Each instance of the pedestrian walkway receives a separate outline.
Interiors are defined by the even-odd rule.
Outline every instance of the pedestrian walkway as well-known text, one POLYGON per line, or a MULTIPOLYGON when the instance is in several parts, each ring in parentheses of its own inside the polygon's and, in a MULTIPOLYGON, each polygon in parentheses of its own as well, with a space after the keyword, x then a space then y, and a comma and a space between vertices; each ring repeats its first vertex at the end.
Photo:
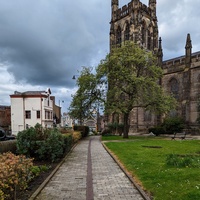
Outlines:
POLYGON ((93 136, 79 142, 77 146, 73 150, 65 159, 63 163, 58 170, 39 194, 36 199, 39 200, 142 200, 144 199, 138 191, 120 168, 107 152, 101 144, 99 136, 93 136))

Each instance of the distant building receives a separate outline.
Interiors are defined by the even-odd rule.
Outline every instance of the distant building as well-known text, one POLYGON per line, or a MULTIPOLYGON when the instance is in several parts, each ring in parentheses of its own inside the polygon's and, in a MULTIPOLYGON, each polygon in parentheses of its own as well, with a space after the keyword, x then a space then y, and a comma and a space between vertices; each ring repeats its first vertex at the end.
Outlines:
POLYGON ((4 130, 9 131, 11 127, 11 107, 9 106, 0 105, 0 128, 1 126, 4 130))
POLYGON ((62 127, 72 127, 73 125, 73 120, 69 115, 69 114, 64 112, 62 117, 61 124, 62 127))
POLYGON ((53 102, 53 112, 54 126, 58 126, 56 125, 61 124, 61 107, 56 105, 55 102, 55 96, 51 96, 50 98, 53 102))
POLYGON ((15 91, 14 94, 10 95, 11 101, 11 122, 12 134, 17 135, 18 132, 34 126, 38 123, 45 127, 49 128, 53 127, 53 102, 50 97, 51 93, 51 92, 50 88, 46 91, 31 91, 23 92, 23 93, 15 91))

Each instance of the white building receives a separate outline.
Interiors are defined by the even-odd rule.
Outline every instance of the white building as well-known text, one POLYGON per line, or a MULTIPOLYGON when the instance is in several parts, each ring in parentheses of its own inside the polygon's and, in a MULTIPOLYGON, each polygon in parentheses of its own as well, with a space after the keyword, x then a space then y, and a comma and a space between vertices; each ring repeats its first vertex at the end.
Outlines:
POLYGON ((53 127, 53 101, 50 99, 51 91, 50 89, 47 89, 47 91, 33 91, 23 92, 23 93, 15 91, 14 94, 10 95, 11 101, 11 122, 12 134, 17 135, 18 132, 24 130, 29 127, 33 127, 38 123, 42 125, 44 127, 49 127, 47 128, 53 127))
POLYGON ((64 112, 61 120, 61 126, 64 127, 72 127, 73 125, 73 120, 69 115, 68 113, 64 112))

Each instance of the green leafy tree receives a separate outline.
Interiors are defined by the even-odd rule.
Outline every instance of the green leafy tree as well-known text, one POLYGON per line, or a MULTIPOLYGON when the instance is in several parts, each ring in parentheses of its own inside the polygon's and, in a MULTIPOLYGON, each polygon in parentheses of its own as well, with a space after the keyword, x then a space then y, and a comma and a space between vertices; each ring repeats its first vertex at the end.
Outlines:
POLYGON ((100 77, 107 77, 109 83, 108 88, 106 107, 106 112, 110 114, 114 113, 118 113, 123 114, 124 118, 124 133, 123 137, 126 138, 128 137, 129 127, 129 117, 130 113, 133 109, 137 107, 141 107, 147 110, 155 111, 155 113, 162 114, 167 112, 174 108, 176 104, 174 98, 166 94, 163 90, 159 83, 163 72, 161 68, 157 66, 157 60, 151 52, 142 49, 132 42, 128 42, 121 46, 122 47, 112 49, 112 52, 106 56, 105 60, 102 60, 97 69, 97 76, 100 81, 100 77))
POLYGON ((73 98, 69 108, 69 115, 75 119, 79 119, 80 123, 81 122, 86 118, 90 116, 95 108, 95 107, 100 106, 102 98, 101 88, 100 86, 100 82, 98 78, 96 73, 93 73, 93 69, 89 67, 83 67, 82 72, 81 70, 80 75, 77 79, 77 83, 78 89, 73 98))

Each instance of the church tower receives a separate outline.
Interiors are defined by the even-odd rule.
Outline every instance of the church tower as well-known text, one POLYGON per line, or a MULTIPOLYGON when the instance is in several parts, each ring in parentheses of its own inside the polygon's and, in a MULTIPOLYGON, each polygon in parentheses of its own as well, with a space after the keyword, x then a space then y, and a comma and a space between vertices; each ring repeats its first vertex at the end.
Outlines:
POLYGON ((140 2, 140 0, 133 0, 129 3, 121 8, 119 8, 119 0, 112 0, 111 4, 112 8, 112 13, 110 25, 110 51, 114 47, 118 45, 122 45, 126 40, 132 40, 143 48, 147 49, 156 53, 158 50, 158 29, 156 11, 156 0, 149 0, 149 4, 148 6, 140 2))

